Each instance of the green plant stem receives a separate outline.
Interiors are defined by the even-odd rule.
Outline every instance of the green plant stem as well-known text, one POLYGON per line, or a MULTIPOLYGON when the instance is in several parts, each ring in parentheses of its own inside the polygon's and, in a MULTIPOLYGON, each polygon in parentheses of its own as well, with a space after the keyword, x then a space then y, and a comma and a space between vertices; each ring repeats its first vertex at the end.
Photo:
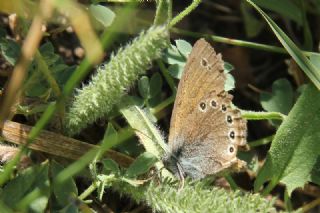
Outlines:
POLYGON ((191 13, 191 11, 195 9, 201 2, 201 0, 193 0, 193 2, 184 10, 172 19, 170 23, 169 24, 169 28, 171 28, 179 22, 186 16, 191 13))
POLYGON ((159 0, 157 4, 157 7, 155 16, 154 21, 154 25, 156 25, 160 24, 160 21, 161 17, 160 17, 162 14, 163 8, 165 3, 164 1, 166 0, 159 0))
MULTIPOLYGON (((61 95, 61 91, 55 79, 52 75, 50 70, 46 62, 43 58, 43 57, 39 51, 36 51, 34 56, 34 60, 37 64, 38 66, 38 70, 42 73, 52 90, 55 96, 58 97, 61 95)), ((23 84, 22 91, 28 90, 30 86, 32 86, 36 80, 37 82, 40 74, 39 72, 35 72, 34 74, 29 77, 24 85, 23 84)))
POLYGON ((80 195, 77 197, 81 200, 87 199, 85 198, 87 197, 93 192, 97 189, 98 185, 98 181, 93 181, 91 185, 80 195))
POLYGON ((155 17, 154 21, 154 25, 168 24, 172 17, 172 0, 159 0, 157 6, 156 14, 155 17))
POLYGON ((233 191, 240 190, 240 188, 239 187, 230 175, 226 175, 224 176, 230 185, 230 186, 233 191))
MULTIPOLYGON (((288 52, 283 48, 275 46, 270 45, 262 44, 235 39, 227 38, 219 36, 215 36, 208 34, 193 32, 176 28, 170 28, 170 31, 178 34, 192 37, 197 38, 201 38, 203 37, 211 40, 215 42, 225 43, 227 44, 244 47, 260 50, 264 51, 277 53, 284 54, 288 54, 288 52)), ((302 52, 305 56, 309 56, 314 55, 320 56, 320 54, 315 52, 303 51, 302 52)))
POLYGON ((272 135, 270 136, 256 140, 248 143, 251 148, 263 145, 265 145, 271 142, 273 139, 275 135, 272 135))
POLYGON ((157 63, 160 69, 168 84, 171 90, 175 95, 176 93, 177 88, 176 87, 173 79, 170 75, 164 64, 161 60, 157 60, 157 63))
POLYGON ((313 44, 313 40, 312 35, 308 21, 307 17, 307 13, 305 1, 303 0, 299 0, 299 6, 301 7, 302 13, 303 26, 304 40, 304 47, 310 50, 311 50, 314 45, 313 44))
POLYGON ((29 193, 19 201, 16 205, 17 205, 17 209, 20 209, 18 210, 23 211, 23 209, 27 209, 27 208, 30 204, 33 201, 37 198, 41 197, 40 196, 45 194, 45 192, 40 188, 36 187, 38 188, 33 189, 33 191, 29 193))
MULTIPOLYGON (((60 97, 61 95, 61 91, 58 84, 55 79, 52 75, 47 64, 39 51, 36 51, 35 56, 35 58, 38 64, 39 68, 39 69, 42 73, 50 86, 52 89, 56 97, 60 97)), ((64 104, 62 104, 58 107, 58 111, 60 119, 63 120, 63 118, 65 115, 65 108, 64 104)))
POLYGON ((284 120, 287 116, 281 113, 277 112, 257 112, 251 111, 241 110, 242 117, 248 120, 264 120, 268 119, 273 120, 284 120))
POLYGON ((261 194, 263 195, 261 196, 267 196, 273 189, 276 185, 277 185, 278 181, 273 180, 271 181, 270 181, 266 188, 265 188, 261 194))
MULTIPOLYGON (((259 50, 276 53, 283 54, 287 54, 288 56, 288 53, 285 48, 269 45, 252 42, 236 39, 228 38, 220 36, 216 36, 209 34, 194 32, 189 31, 181 29, 175 27, 171 27, 169 31, 180 35, 189 36, 195 38, 206 38, 215 42, 223 43, 227 44, 249 48, 259 50)), ((309 57, 313 55, 320 57, 320 53, 307 51, 302 51, 302 52, 305 56, 309 57)), ((139 20, 144 25, 148 26, 151 24, 150 23, 144 20, 139 20)))
POLYGON ((293 211, 292 202, 291 204, 290 196, 287 189, 286 189, 284 193, 284 200, 286 208, 286 211, 291 212, 293 211))
POLYGON ((171 21, 172 19, 172 0, 168 0, 168 20, 171 21))
POLYGON ((175 95, 173 95, 171 96, 165 100, 155 107, 150 109, 150 110, 152 114, 156 114, 161 111, 168 106, 173 103, 175 99, 175 95))

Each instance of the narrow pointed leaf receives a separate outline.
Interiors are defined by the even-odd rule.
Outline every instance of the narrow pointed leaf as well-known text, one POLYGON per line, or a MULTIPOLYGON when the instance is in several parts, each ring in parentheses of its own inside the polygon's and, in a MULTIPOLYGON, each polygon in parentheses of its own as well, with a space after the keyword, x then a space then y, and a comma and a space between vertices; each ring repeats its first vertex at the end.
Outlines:
POLYGON ((262 16, 266 21, 278 39, 287 51, 305 73, 310 79, 319 90, 320 88, 320 73, 316 68, 314 64, 310 61, 294 43, 276 24, 269 16, 265 13, 254 3, 250 0, 246 1, 251 4, 262 16))

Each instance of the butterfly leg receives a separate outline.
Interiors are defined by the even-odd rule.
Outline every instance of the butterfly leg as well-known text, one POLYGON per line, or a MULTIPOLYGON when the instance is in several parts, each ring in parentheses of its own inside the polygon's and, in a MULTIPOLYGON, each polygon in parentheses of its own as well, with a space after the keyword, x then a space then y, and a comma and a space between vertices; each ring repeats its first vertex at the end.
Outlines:
POLYGON ((183 189, 185 181, 184 174, 184 172, 180 164, 181 163, 177 163, 177 167, 180 181, 179 188, 179 190, 183 189))

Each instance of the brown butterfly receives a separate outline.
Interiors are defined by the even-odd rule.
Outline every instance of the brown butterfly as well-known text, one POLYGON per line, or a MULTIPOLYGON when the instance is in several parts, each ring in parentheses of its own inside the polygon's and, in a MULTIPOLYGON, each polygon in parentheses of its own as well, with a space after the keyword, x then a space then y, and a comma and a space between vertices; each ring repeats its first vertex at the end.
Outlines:
POLYGON ((226 78, 224 71, 224 63, 220 54, 216 54, 213 48, 204 39, 200 39, 195 44, 189 56, 182 76, 178 88, 170 125, 169 143, 169 152, 164 159, 164 163, 174 174, 182 179, 187 175, 193 179, 199 179, 209 175, 213 175, 221 172, 228 168, 238 168, 242 167, 246 164, 236 157, 238 147, 246 144, 246 121, 242 118, 239 110, 231 108, 232 95, 228 94, 224 89, 226 78))

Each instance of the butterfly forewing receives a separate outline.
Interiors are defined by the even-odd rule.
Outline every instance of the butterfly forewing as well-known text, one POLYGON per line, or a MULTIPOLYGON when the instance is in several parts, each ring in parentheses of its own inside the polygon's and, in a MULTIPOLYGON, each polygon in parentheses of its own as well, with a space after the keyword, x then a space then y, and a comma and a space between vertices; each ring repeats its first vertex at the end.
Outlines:
POLYGON ((205 89, 207 94, 215 90, 218 91, 218 90, 222 91, 224 87, 225 76, 220 74, 223 70, 223 63, 221 57, 217 57, 217 56, 213 49, 204 39, 201 39, 196 42, 189 56, 182 76, 179 84, 175 102, 171 120, 170 129, 169 143, 180 134, 181 131, 186 127, 190 125, 184 122, 194 109, 194 108, 200 104, 201 97, 204 93, 205 89), (209 72, 204 65, 205 62, 207 66, 212 66, 213 72, 209 72), (207 63, 211 62, 211 64, 207 63))
POLYGON ((169 139, 169 145, 172 151, 185 173, 194 178, 201 178, 206 175, 216 173, 235 164, 238 160, 236 156, 237 146, 245 144, 246 130, 246 123, 241 117, 239 111, 230 108, 232 96, 224 91, 224 86, 226 77, 223 71, 223 62, 220 54, 216 54, 213 48, 204 39, 200 39, 195 44, 188 58, 185 69, 179 84, 171 120, 169 139))

